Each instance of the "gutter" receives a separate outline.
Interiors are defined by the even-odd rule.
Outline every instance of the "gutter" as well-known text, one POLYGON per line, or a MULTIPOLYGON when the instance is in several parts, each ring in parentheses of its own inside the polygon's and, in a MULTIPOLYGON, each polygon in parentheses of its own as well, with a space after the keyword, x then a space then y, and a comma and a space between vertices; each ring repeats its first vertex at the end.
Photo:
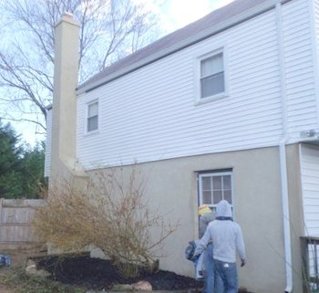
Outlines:
POLYGON ((84 93, 89 92, 110 82, 132 72, 157 61, 179 51, 195 44, 210 37, 242 23, 255 17, 271 10, 275 8, 277 2, 284 4, 293 0, 266 0, 261 4, 254 7, 244 12, 225 20, 218 24, 208 28, 177 43, 173 45, 168 48, 162 49, 157 52, 146 57, 139 61, 105 77, 88 85, 79 86, 77 89, 77 95, 84 93))
POLYGON ((287 116, 286 93, 285 81, 284 60, 283 48, 282 23, 282 3, 278 0, 275 8, 276 16, 277 33, 278 49, 279 61, 280 83, 281 109, 282 107, 282 128, 283 130, 282 137, 279 143, 280 168, 281 182, 281 190, 282 208, 283 218, 284 240, 285 260, 286 280, 286 284, 285 293, 291 293, 293 289, 292 264, 291 235, 290 224, 289 205, 288 182, 287 170, 286 151, 286 145, 288 141, 289 137, 287 131, 287 116))

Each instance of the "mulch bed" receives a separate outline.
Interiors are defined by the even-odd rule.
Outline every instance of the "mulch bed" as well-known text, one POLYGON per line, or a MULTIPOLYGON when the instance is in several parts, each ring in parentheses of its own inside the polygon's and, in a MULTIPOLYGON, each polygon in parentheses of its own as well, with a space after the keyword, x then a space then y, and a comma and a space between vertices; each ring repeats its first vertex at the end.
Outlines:
POLYGON ((110 261, 90 257, 86 255, 78 255, 76 256, 49 256, 33 259, 37 264, 38 269, 44 269, 51 273, 53 279, 65 284, 73 285, 95 290, 110 289, 116 284, 131 284, 143 280, 148 281, 152 286, 154 290, 181 290, 202 287, 202 283, 195 280, 195 279, 179 275, 172 272, 160 270, 156 273, 151 274, 143 273, 139 278, 126 278, 114 267, 110 261))

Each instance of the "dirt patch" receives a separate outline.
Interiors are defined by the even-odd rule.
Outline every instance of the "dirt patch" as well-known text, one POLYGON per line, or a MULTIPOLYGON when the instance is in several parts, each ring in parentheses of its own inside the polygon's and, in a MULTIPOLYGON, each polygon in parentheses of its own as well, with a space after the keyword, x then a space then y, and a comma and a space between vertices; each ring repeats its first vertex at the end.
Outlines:
POLYGON ((117 284, 131 284, 143 280, 148 281, 152 286, 154 290, 179 290, 195 288, 201 288, 202 283, 195 280, 195 279, 179 275, 172 272, 160 270, 156 273, 151 274, 143 273, 139 278, 126 278, 114 267, 110 261, 95 258, 91 258, 88 256, 79 256, 65 257, 49 256, 44 258, 34 258, 39 269, 44 269, 51 273, 53 279, 62 283, 83 287, 87 289, 100 290, 104 289, 108 290, 117 284))

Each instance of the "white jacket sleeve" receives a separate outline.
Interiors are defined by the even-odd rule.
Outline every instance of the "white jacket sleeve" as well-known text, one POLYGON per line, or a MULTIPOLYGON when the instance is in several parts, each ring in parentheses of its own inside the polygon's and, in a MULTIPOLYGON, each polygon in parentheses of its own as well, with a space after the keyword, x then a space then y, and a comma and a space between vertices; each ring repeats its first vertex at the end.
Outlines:
POLYGON ((197 246, 196 247, 195 251, 195 255, 200 255, 206 248, 208 244, 211 239, 211 235, 209 229, 207 228, 203 236, 199 241, 197 246))

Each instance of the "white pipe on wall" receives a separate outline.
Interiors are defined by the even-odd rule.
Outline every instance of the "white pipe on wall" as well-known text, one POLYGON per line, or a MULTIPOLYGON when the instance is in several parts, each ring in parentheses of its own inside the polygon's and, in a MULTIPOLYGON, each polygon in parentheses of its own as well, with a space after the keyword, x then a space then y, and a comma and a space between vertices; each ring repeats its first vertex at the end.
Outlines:
POLYGON ((281 100, 282 116, 282 130, 283 128, 282 138, 279 143, 280 168, 281 184, 281 193, 282 207, 283 219, 284 241, 285 260, 286 280, 286 285, 285 292, 288 293, 292 292, 293 288, 292 261, 291 239, 290 222, 289 207, 288 184, 287 168, 286 155, 286 144, 288 140, 287 127, 287 118, 286 95, 285 81, 284 60, 283 50, 282 43, 283 45, 282 26, 282 5, 280 0, 278 0, 276 6, 276 15, 277 35, 279 63, 281 100))
POLYGON ((290 224, 289 205, 288 187, 287 178, 287 173, 286 150, 286 141, 285 139, 279 144, 280 156, 280 163, 281 185, 281 189, 282 207, 283 217, 284 239, 285 257, 286 279, 286 285, 285 292, 289 293, 292 292, 293 287, 292 264, 291 238, 290 224))

